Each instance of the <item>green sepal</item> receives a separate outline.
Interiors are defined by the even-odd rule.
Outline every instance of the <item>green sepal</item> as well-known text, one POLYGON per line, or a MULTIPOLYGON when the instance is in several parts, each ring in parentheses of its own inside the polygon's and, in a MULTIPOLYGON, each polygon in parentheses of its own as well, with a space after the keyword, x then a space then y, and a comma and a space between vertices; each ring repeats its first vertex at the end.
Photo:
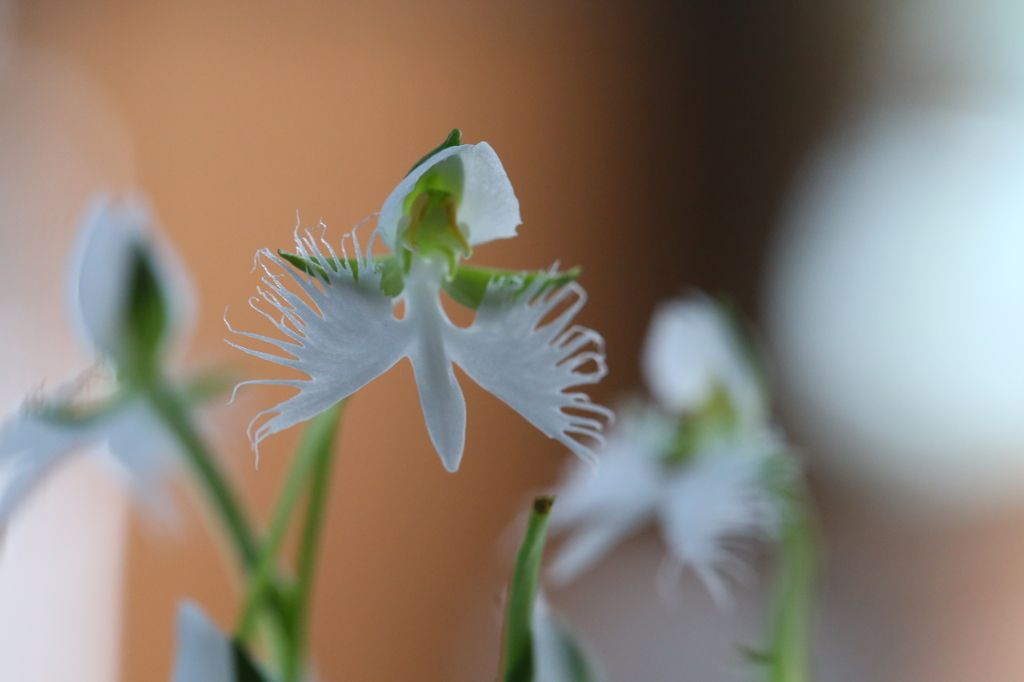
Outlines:
POLYGON ((404 289, 404 269, 399 259, 393 256, 386 256, 375 259, 375 263, 379 265, 381 273, 380 289, 386 295, 393 298, 401 294, 404 289))
MULTIPOLYGON (((327 258, 321 259, 316 259, 287 252, 282 250, 278 250, 278 255, 297 269, 307 274, 315 274, 327 282, 328 278, 325 266, 330 268, 335 272, 339 272, 341 267, 348 270, 352 273, 354 282, 358 283, 359 267, 357 259, 352 258, 344 259, 327 258)), ((373 257, 372 266, 381 272, 381 279, 380 286, 382 293, 390 297, 395 297, 401 294, 404 289, 404 279, 402 266, 396 257, 389 255, 373 257)))
POLYGON ((358 260, 353 258, 342 259, 330 258, 315 258, 291 253, 278 249, 278 255, 301 272, 312 275, 317 275, 326 282, 330 280, 324 266, 329 266, 336 274, 341 268, 349 270, 352 274, 353 278, 357 283, 359 273, 358 260), (339 269, 339 262, 343 263, 339 269))
POLYGON ((476 311, 482 303, 489 283, 496 278, 522 276, 522 285, 518 291, 523 291, 539 279, 543 282, 540 292, 559 288, 577 279, 582 271, 578 266, 567 271, 552 273, 548 271, 521 271, 475 267, 462 265, 457 268, 453 276, 442 281, 442 285, 446 293, 457 303, 476 311))
POLYGON ((269 679, 253 661, 244 647, 237 640, 233 640, 231 643, 234 672, 234 682, 270 682, 269 679))
POLYGON ((533 503, 526 533, 517 556, 508 601, 505 626, 502 673, 502 682, 533 682, 535 673, 532 633, 532 616, 539 580, 539 575, 551 509, 554 501, 554 497, 537 497, 533 503))
POLYGON ((460 129, 453 129, 442 143, 424 156, 411 167, 407 175, 413 171, 418 167, 427 161, 436 154, 443 150, 451 147, 458 146, 462 144, 461 138, 462 134, 460 129))
POLYGON ((148 249, 140 246, 133 249, 131 269, 129 273, 128 290, 122 321, 125 338, 126 357, 120 359, 119 372, 132 382, 144 382, 150 379, 157 371, 160 350, 168 324, 168 309, 148 249))

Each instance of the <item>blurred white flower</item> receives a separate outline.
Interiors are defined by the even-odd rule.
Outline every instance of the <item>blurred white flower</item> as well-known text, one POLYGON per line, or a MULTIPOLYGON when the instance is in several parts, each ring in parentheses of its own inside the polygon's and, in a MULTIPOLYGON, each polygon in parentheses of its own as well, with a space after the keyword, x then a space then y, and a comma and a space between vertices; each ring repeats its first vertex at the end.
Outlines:
POLYGON ((552 580, 564 584, 592 566, 612 547, 651 522, 657 522, 669 551, 671 573, 690 565, 719 605, 728 604, 729 594, 724 577, 742 579, 745 565, 736 551, 749 540, 774 538, 780 521, 780 505, 770 484, 772 459, 784 451, 785 444, 769 424, 759 379, 723 312, 709 298, 696 296, 663 303, 654 314, 643 357, 644 369, 659 405, 641 405, 627 411, 599 454, 599 468, 574 467, 563 484, 551 518, 554 530, 575 529, 557 555, 550 570, 552 580))
MULTIPOLYGON (((95 201, 83 224, 71 289, 72 306, 86 340, 94 347, 100 361, 112 359, 120 375, 134 372, 166 349, 167 340, 180 334, 188 309, 188 282, 172 256, 150 231, 150 220, 139 198, 95 201)), ((166 514, 170 505, 160 484, 170 464, 168 456, 176 446, 143 397, 129 383, 99 398, 89 399, 90 377, 88 372, 48 393, 31 396, 0 428, 0 527, 6 524, 26 495, 51 471, 69 456, 92 446, 106 445, 116 470, 152 509, 166 514)))
POLYGON ((602 419, 613 415, 580 392, 565 392, 571 387, 596 383, 607 373, 601 336, 571 322, 586 301, 584 289, 555 272, 496 274, 481 269, 475 320, 467 329, 454 326, 443 309, 440 294, 467 271, 457 263, 469 254, 471 245, 514 235, 519 222, 518 203, 498 158, 486 143, 445 148, 415 168, 388 198, 380 214, 378 231, 395 256, 373 259, 372 244, 364 253, 352 231, 355 258, 349 258, 342 239, 342 259, 323 238, 296 231, 297 258, 284 259, 264 248, 256 255, 265 272, 260 296, 276 313, 261 311, 287 339, 282 340, 245 332, 234 332, 278 347, 291 358, 236 346, 245 352, 304 372, 310 379, 245 382, 288 385, 300 390, 294 397, 257 415, 249 429, 254 448, 267 436, 310 418, 353 393, 407 356, 412 364, 430 437, 447 470, 456 471, 463 453, 465 434, 465 401, 452 367, 456 363, 478 384, 507 403, 546 435, 556 439, 584 458, 593 454, 580 437, 601 441, 602 419), (307 298, 294 294, 265 261, 281 266, 307 298), (395 306, 404 303, 404 316, 396 317, 395 306), (273 417, 256 427, 258 420, 272 413, 273 417))

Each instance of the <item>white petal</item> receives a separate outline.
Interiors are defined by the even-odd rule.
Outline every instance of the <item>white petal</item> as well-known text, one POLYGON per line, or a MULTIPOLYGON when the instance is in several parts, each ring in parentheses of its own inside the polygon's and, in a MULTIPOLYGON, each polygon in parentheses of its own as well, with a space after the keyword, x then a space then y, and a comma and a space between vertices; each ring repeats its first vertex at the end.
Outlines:
POLYGON ((385 200, 379 215, 378 226, 384 243, 393 251, 403 212, 403 202, 422 175, 439 162, 453 155, 459 155, 464 163, 465 181, 462 198, 456 216, 457 221, 468 229, 468 243, 475 245, 498 239, 516 236, 516 227, 521 223, 518 200, 500 161, 491 147, 485 141, 475 145, 463 145, 442 150, 408 174, 385 200))
POLYGON ((72 310, 84 339, 99 353, 115 358, 122 357, 124 336, 122 325, 135 249, 144 249, 153 255, 151 261, 167 306, 170 324, 168 332, 171 341, 187 332, 194 316, 194 294, 186 271, 170 246, 152 228, 154 222, 142 197, 131 195, 120 199, 101 197, 96 198, 82 223, 80 240, 77 246, 70 289, 72 310))
POLYGON ((454 374, 452 362, 445 344, 445 336, 455 328, 444 314, 439 297, 439 283, 442 273, 426 262, 415 262, 406 280, 405 298, 407 307, 405 321, 417 330, 410 356, 430 437, 447 470, 453 472, 458 469, 464 449, 466 416, 465 399, 454 374))
MULTIPOLYGON (((142 400, 136 400, 118 406, 114 411, 89 423, 63 424, 44 419, 35 403, 25 405, 0 428, 0 528, 6 523, 28 493, 55 467, 67 457, 81 450, 105 443, 118 466, 117 473, 144 503, 157 513, 165 516, 170 510, 170 503, 163 486, 171 461, 170 456, 176 445, 142 400)), ((65 394, 66 385, 54 393, 65 394)))
POLYGON ((531 624, 534 664, 534 682, 593 682, 596 674, 591 670, 581 648, 552 611, 543 593, 538 593, 534 602, 531 624))
POLYGON ((230 642, 207 617, 200 607, 191 601, 184 601, 179 605, 177 631, 177 645, 172 682, 235 682, 234 653, 230 642))
POLYGON ((111 417, 108 424, 97 425, 99 440, 105 440, 110 454, 117 467, 115 473, 120 474, 126 487, 132 492, 134 497, 159 519, 170 523, 174 518, 175 510, 174 503, 166 483, 177 460, 175 455, 180 445, 149 406, 143 400, 132 400, 118 409, 111 417))
POLYGON ((563 585, 572 581, 598 563, 610 550, 644 526, 650 519, 650 513, 638 513, 634 515, 610 516, 585 522, 565 542, 559 549, 554 558, 547 574, 553 585, 563 585))
POLYGON ((603 421, 613 418, 611 411, 594 403, 582 392, 564 392, 571 387, 596 383, 607 373, 602 338, 594 331, 570 324, 586 300, 585 291, 574 282, 552 293, 544 292, 540 278, 519 294, 522 282, 515 277, 490 283, 472 326, 466 329, 450 328, 448 344, 455 362, 478 384, 504 401, 549 437, 557 439, 582 458, 593 458, 593 451, 575 437, 602 442, 603 421), (569 303, 553 320, 542 324, 545 318, 569 303))
MULTIPOLYGON (((328 263, 315 237, 307 230, 303 236, 296 235, 298 254, 324 262, 327 282, 322 277, 299 272, 266 249, 256 256, 266 272, 262 280, 267 288, 259 291, 263 303, 271 308, 272 312, 264 311, 252 302, 253 307, 265 315, 288 340, 277 339, 247 332, 232 332, 274 345, 292 357, 284 357, 232 344, 249 354, 299 370, 308 376, 309 380, 258 380, 244 383, 282 384, 299 388, 299 394, 256 416, 250 426, 250 438, 255 448, 265 437, 308 419, 350 395, 390 368, 408 353, 412 339, 412 324, 394 317, 392 300, 380 291, 381 274, 374 270, 356 243, 357 259, 360 263, 357 283, 350 269, 334 270, 328 263), (280 266, 293 284, 299 287, 312 304, 286 287, 283 274, 273 274, 266 264, 266 259, 280 266), (269 413, 275 416, 256 427, 256 423, 269 413)), ((335 257, 328 245, 328 257, 335 257)))
POLYGON ((552 531, 558 532, 579 525, 575 533, 560 549, 550 569, 551 579, 563 583, 570 581, 599 561, 614 545, 653 519, 661 498, 664 482, 660 458, 666 440, 671 434, 663 419, 648 419, 639 415, 627 414, 609 436, 607 445, 600 451, 596 468, 577 462, 558 492, 551 518, 552 531))
POLYGON ((660 457, 672 432, 671 428, 665 428, 668 420, 627 413, 609 434, 607 443, 599 452, 596 466, 576 461, 557 492, 558 500, 552 511, 551 522, 553 530, 560 530, 591 517, 632 517, 638 514, 652 513, 659 501, 664 482, 660 457))
POLYGON ((29 493, 61 461, 93 436, 92 429, 77 427, 60 427, 43 422, 28 410, 22 409, 17 415, 9 419, 0 430, 0 515, 0 529, 6 526, 11 516, 29 493))
POLYGON ((464 192, 457 214, 457 221, 468 228, 468 242, 474 246, 495 240, 514 237, 521 222, 519 202, 515 195, 510 181, 497 155, 487 142, 481 142, 460 154, 464 164, 465 176, 464 192))
POLYGON ((760 382, 737 339, 731 325, 717 303, 700 293, 686 298, 675 299, 660 304, 652 317, 643 352, 642 361, 646 381, 655 398, 667 409, 675 413, 695 411, 709 398, 715 382, 722 383, 745 421, 756 421, 762 419, 765 410, 760 382))
POLYGON ((659 515, 665 541, 677 561, 692 566, 721 606, 726 602, 728 595, 721 578, 723 573, 735 576, 745 565, 735 551, 745 541, 775 537, 780 519, 779 504, 765 482, 765 467, 769 453, 757 444, 731 444, 710 449, 674 478, 666 491, 659 515))

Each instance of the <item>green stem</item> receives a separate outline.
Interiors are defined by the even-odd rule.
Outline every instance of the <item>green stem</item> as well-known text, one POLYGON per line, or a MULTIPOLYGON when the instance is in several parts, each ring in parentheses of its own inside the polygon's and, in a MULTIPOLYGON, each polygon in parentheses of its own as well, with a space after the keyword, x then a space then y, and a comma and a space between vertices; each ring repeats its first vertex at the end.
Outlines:
POLYGON ((818 546, 816 528, 807 491, 800 490, 788 499, 781 543, 770 647, 766 659, 769 682, 810 682, 813 678, 810 660, 810 646, 814 601, 817 585, 818 546))
POLYGON ((199 435, 183 402, 172 390, 155 381, 146 387, 147 396, 155 411, 178 440, 216 512, 227 531, 244 572, 252 571, 257 565, 259 556, 259 545, 235 493, 216 460, 199 435))
POLYGON ((505 628, 502 678, 502 682, 531 682, 535 676, 532 634, 532 617, 539 581, 539 575, 553 499, 552 497, 538 497, 534 501, 526 533, 518 553, 508 600, 505 628))
POLYGON ((344 400, 311 421, 308 439, 312 453, 310 457, 309 487, 305 518, 299 542, 296 563, 296 581, 292 605, 292 621, 296 636, 292 659, 284 671, 284 682, 292 682, 299 679, 304 662, 308 612, 316 564, 327 504, 335 439, 345 404, 344 400))
POLYGON ((340 422, 342 411, 340 402, 311 420, 304 433, 275 506, 258 564, 250 579, 247 597, 236 632, 239 639, 245 641, 251 637, 260 609, 269 589, 273 586, 276 565, 292 516, 293 511, 316 464, 325 449, 330 450, 333 446, 334 435, 340 422))

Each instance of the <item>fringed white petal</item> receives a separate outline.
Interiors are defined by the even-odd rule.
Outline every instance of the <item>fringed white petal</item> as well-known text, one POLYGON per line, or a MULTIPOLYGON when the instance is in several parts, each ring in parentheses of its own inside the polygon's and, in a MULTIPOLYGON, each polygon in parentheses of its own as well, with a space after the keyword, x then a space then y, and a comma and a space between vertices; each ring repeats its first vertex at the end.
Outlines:
POLYGON ((257 415, 250 424, 249 435, 254 448, 266 437, 312 417, 353 393, 390 368, 408 353, 412 338, 412 324, 394 317, 392 300, 380 291, 381 273, 375 268, 369 254, 363 252, 353 232, 356 268, 349 268, 343 251, 342 267, 335 269, 336 254, 331 246, 307 230, 301 235, 296 230, 296 245, 298 254, 320 265, 322 272, 305 273, 297 270, 267 249, 258 252, 257 261, 264 271, 262 280, 265 285, 249 303, 265 315, 285 338, 281 339, 230 329, 234 333, 276 346, 290 358, 228 343, 250 354, 300 371, 308 376, 309 380, 255 380, 244 384, 278 384, 290 386, 300 390, 295 396, 257 415), (309 301, 288 289, 288 284, 298 287, 309 301), (268 262, 281 268, 285 274, 271 272, 268 262), (266 415, 275 415, 260 424, 266 415))
POLYGON ((591 448, 576 438, 602 443, 604 423, 615 416, 609 409, 591 402, 586 393, 565 391, 572 387, 597 383, 607 373, 602 337, 595 331, 570 324, 587 299, 584 291, 575 281, 553 292, 546 292, 540 277, 524 290, 520 278, 505 278, 490 283, 472 326, 466 329, 450 328, 448 344, 453 359, 478 384, 504 401, 545 434, 556 439, 585 460, 595 458, 591 448))
POLYGON ((58 423, 44 418, 35 403, 27 403, 0 428, 0 476, 3 482, 0 492, 0 527, 6 524, 27 495, 55 467, 67 457, 83 449, 105 443, 118 466, 116 472, 147 506, 164 517, 169 513, 170 504, 162 485, 170 466, 170 456, 175 446, 166 431, 141 399, 119 405, 108 414, 87 422, 71 424, 58 423))
POLYGON ((671 433, 671 424, 659 416, 627 413, 609 435, 607 444, 600 452, 596 468, 577 461, 557 493, 558 502, 552 510, 551 523, 553 531, 558 532, 577 527, 555 556, 549 574, 553 581, 564 584, 574 579, 594 565, 614 546, 654 518, 664 485, 660 458, 664 445, 671 433))
POLYGON ((778 501, 766 483, 767 451, 756 445, 725 445, 709 449, 667 484, 659 514, 663 536, 676 561, 691 566, 704 583, 717 604, 722 607, 730 605, 730 595, 725 577, 740 579, 749 570, 738 551, 752 540, 767 540, 775 537, 780 521, 780 509, 778 501))
POLYGON ((6 526, 11 517, 27 496, 57 464, 91 436, 91 430, 78 427, 57 427, 43 422, 24 408, 18 415, 11 418, 0 428, 0 479, 2 483, 0 490, 0 529, 6 526))
POLYGON ((746 423, 758 422, 764 419, 766 409, 760 381, 738 341, 730 323, 717 303, 703 294, 694 294, 689 297, 663 302, 654 312, 643 350, 642 363, 646 381, 653 395, 669 411, 679 414, 697 410, 708 400, 716 383, 723 386, 746 423))
POLYGON ((154 220, 145 201, 138 195, 129 195, 122 198, 98 197, 94 200, 83 221, 70 284, 71 306, 79 328, 86 341, 98 352, 116 359, 123 356, 125 336, 122 328, 135 250, 144 250, 152 256, 150 260, 168 310, 168 339, 172 342, 187 332, 194 317, 195 297, 187 272, 171 247, 153 228, 154 220))
POLYGON ((516 235, 516 229, 521 223, 519 204, 505 170, 493 149, 485 141, 475 145, 462 145, 442 150, 408 174, 391 193, 382 206, 378 223, 384 243, 393 251, 403 215, 403 203, 422 175, 439 162, 454 155, 460 156, 463 162, 465 176, 463 193, 456 216, 457 222, 467 230, 469 244, 475 245, 516 235))
POLYGON ((234 654, 230 641, 209 619, 201 608, 192 601, 184 601, 179 605, 177 624, 177 647, 172 678, 172 682, 236 682, 234 654))

